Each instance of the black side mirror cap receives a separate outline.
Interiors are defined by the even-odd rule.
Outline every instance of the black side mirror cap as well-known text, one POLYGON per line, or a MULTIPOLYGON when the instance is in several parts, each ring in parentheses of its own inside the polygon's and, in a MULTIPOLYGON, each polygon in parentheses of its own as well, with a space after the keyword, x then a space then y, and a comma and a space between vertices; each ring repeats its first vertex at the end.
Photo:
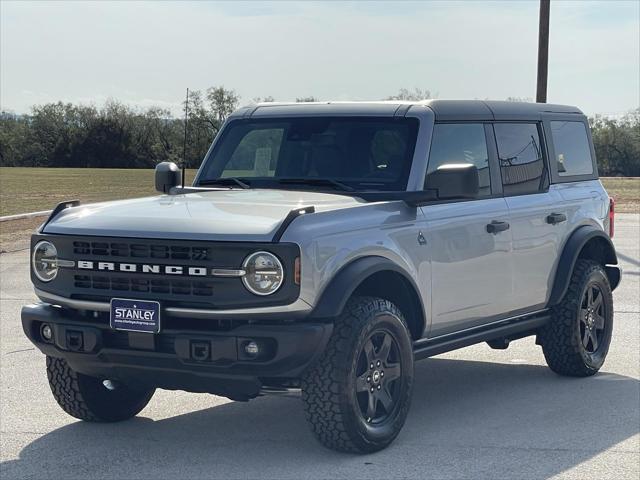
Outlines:
POLYGON ((426 184, 426 189, 431 189, 437 191, 437 199, 476 198, 479 192, 479 176, 477 167, 469 163, 453 163, 440 165, 435 171, 427 175, 426 184))
POLYGON ((181 183, 181 173, 179 168, 174 162, 160 162, 155 169, 155 188, 159 193, 170 194, 171 189, 177 186, 181 183))

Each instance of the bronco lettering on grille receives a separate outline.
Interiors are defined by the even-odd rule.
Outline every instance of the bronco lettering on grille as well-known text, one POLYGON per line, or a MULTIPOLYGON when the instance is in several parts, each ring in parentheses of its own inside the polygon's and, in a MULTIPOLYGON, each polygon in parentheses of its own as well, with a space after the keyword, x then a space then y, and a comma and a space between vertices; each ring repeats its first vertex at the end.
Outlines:
POLYGON ((161 265, 139 264, 128 263, 106 262, 99 262, 78 260, 77 265, 78 269, 105 271, 114 271, 132 273, 147 273, 173 275, 202 276, 207 276, 209 270, 205 267, 188 267, 169 265, 161 265))

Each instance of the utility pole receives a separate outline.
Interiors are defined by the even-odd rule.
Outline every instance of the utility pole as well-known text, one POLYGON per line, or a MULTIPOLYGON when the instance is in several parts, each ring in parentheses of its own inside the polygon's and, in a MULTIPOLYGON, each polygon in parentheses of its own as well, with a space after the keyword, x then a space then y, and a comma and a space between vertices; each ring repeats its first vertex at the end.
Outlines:
POLYGON ((548 58, 549 34, 550 0, 540 0, 539 27, 538 57, 537 74, 537 83, 536 102, 542 103, 546 103, 547 99, 548 58))

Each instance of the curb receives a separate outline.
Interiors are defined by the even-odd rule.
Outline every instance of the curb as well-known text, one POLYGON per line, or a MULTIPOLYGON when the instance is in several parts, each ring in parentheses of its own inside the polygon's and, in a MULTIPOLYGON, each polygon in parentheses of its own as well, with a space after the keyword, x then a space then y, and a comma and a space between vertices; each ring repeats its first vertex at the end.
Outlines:
POLYGON ((25 219, 31 218, 48 215, 53 211, 51 210, 42 211, 34 212, 19 214, 12 215, 0 217, 0 222, 25 219))

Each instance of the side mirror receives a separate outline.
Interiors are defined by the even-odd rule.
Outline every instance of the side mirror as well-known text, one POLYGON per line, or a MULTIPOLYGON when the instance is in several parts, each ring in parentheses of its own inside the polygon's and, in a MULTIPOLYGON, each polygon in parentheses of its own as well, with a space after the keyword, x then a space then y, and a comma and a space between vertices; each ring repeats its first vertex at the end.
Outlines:
POLYGON ((160 162, 155 169, 155 189, 162 193, 169 194, 171 189, 179 185, 181 181, 181 173, 179 168, 174 162, 160 162))
POLYGON ((426 184, 425 188, 435 190, 439 199, 472 198, 477 198, 479 191, 479 179, 478 170, 475 165, 467 163, 453 164, 440 165, 435 171, 427 175, 426 184))

